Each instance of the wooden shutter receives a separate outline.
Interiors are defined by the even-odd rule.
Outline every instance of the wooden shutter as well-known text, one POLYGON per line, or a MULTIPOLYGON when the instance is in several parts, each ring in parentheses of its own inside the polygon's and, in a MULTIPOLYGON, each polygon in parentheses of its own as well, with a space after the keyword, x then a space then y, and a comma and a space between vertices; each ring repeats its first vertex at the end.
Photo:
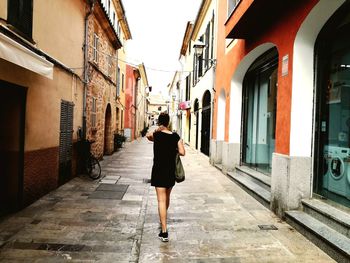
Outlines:
POLYGON ((32 33, 33 11, 33 1, 31 0, 8 0, 8 23, 12 25, 20 31, 26 36, 31 39, 32 37, 32 33))

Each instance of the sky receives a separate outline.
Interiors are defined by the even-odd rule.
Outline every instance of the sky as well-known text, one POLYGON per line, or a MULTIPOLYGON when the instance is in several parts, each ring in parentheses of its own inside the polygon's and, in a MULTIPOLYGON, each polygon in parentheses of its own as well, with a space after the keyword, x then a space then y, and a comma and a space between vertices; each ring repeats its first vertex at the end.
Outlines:
POLYGON ((126 45, 128 56, 127 60, 135 64, 139 64, 143 62, 145 66, 149 84, 152 88, 152 93, 162 92, 165 96, 167 92, 167 85, 171 82, 176 70, 180 69, 179 59, 181 46, 186 28, 187 22, 195 20, 202 0, 123 0, 126 17, 131 31, 132 39, 128 41, 126 45))

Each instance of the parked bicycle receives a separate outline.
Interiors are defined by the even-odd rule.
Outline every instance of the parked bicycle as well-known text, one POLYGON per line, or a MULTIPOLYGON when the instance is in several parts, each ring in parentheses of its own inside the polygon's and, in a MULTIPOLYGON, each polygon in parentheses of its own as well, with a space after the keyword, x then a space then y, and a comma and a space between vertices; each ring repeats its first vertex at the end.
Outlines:
POLYGON ((81 143, 83 159, 83 163, 85 170, 90 178, 94 179, 95 180, 101 177, 101 167, 99 161, 91 152, 91 144, 95 142, 93 141, 85 140, 81 140, 80 143, 81 143))

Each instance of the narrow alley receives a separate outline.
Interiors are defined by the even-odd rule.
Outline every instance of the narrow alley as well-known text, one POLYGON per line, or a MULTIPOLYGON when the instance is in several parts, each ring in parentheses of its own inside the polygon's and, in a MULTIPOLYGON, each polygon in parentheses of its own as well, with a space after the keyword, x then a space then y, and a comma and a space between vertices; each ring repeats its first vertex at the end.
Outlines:
POLYGON ((186 181, 174 187, 169 214, 169 243, 162 243, 157 236, 159 229, 156 195, 149 183, 152 160, 152 144, 143 138, 131 143, 127 143, 124 148, 110 156, 105 157, 102 163, 104 177, 99 181, 93 181, 84 176, 77 177, 66 184, 48 194, 22 211, 0 220, 0 262, 7 262, 187 262, 334 262, 331 258, 250 196, 217 169, 210 165, 208 157, 187 147, 186 156, 182 158, 186 172, 186 181), (276 229, 265 230, 264 226, 272 226, 276 229))

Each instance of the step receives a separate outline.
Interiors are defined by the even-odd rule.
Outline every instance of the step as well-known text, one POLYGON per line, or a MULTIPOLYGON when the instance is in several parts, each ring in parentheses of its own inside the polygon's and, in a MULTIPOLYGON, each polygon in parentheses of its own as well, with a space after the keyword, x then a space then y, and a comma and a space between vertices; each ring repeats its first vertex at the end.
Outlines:
POLYGON ((220 163, 215 163, 214 166, 221 171, 222 171, 223 167, 224 166, 220 163))
POLYGON ((305 212, 332 228, 342 234, 350 238, 350 215, 320 200, 314 199, 303 199, 302 201, 303 209, 305 212))
POLYGON ((257 171, 246 166, 237 166, 235 167, 236 171, 237 171, 241 173, 247 174, 257 180, 269 187, 271 187, 271 176, 268 176, 257 171))
POLYGON ((302 211, 286 211, 285 214, 287 223, 288 223, 298 230, 301 233, 335 260, 338 262, 349 262, 350 256, 350 239, 316 219, 310 215, 302 211))
POLYGON ((266 207, 270 209, 271 194, 270 191, 269 191, 259 184, 251 179, 247 178, 249 177, 236 172, 228 172, 227 175, 228 176, 235 182, 256 199, 266 207))

